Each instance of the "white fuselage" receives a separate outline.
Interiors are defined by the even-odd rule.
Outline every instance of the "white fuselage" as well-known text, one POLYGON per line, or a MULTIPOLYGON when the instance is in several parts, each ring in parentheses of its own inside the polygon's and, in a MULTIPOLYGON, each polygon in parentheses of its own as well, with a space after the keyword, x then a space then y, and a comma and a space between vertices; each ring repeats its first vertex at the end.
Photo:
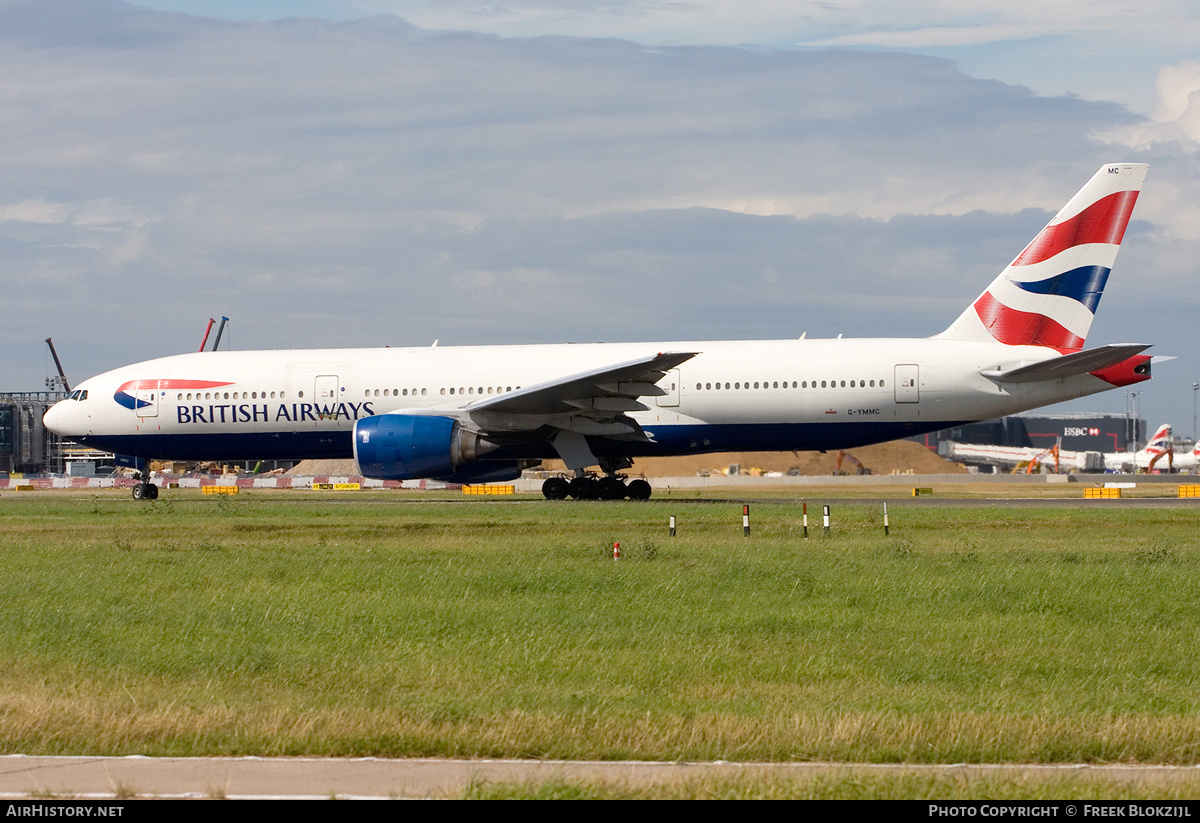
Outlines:
MULTIPOLYGON (((225 459, 351 457, 351 433, 356 420, 402 410, 461 409, 511 391, 659 352, 698 352, 658 383, 666 394, 644 399, 650 409, 631 413, 650 439, 596 444, 597 455, 610 448, 628 456, 734 450, 783 450, 852 447, 1008 414, 1105 390, 1113 384, 1089 374, 1025 383, 1001 383, 982 376, 981 372, 1048 360, 1059 354, 1043 347, 928 338, 743 341, 210 352, 165 357, 113 370, 82 382, 72 396, 47 411, 46 425, 67 439, 122 454, 168 459, 225 459)), ((544 438, 506 457, 545 457, 554 453, 544 438)))

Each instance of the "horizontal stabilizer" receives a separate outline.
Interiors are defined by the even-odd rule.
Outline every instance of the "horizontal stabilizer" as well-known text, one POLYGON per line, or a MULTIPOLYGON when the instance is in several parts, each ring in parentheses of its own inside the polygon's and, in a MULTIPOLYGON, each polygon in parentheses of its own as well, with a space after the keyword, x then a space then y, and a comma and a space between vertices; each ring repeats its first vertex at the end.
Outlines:
POLYGON ((1013 383, 1038 382, 1076 376, 1107 368, 1123 361, 1149 348, 1149 344, 1113 344, 1094 349, 1068 354, 1041 362, 1009 369, 997 369, 981 371, 982 376, 998 382, 1013 383))

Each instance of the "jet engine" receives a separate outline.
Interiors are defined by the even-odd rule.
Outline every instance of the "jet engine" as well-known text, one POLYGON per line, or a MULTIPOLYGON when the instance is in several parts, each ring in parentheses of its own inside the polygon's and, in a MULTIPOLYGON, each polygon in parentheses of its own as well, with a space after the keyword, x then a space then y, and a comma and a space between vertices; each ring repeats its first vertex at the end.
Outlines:
POLYGON ((449 417, 396 414, 382 414, 358 420, 353 429, 354 455, 363 476, 376 479, 401 480, 420 478, 447 478, 455 475, 461 465, 469 463, 498 447, 485 439, 479 432, 464 429, 457 421, 449 417))
POLYGON ((519 478, 524 470, 540 465, 541 460, 531 459, 520 460, 481 460, 471 464, 462 465, 454 474, 437 478, 450 483, 468 484, 501 483, 519 478))

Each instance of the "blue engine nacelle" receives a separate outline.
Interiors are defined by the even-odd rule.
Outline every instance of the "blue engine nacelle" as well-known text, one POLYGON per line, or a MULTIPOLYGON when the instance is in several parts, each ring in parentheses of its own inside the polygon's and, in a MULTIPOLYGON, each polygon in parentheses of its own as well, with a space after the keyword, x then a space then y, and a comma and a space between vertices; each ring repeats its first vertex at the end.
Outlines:
POLYGON ((454 475, 461 464, 469 463, 497 447, 475 432, 465 429, 456 421, 449 417, 394 414, 383 414, 357 420, 353 429, 354 455, 363 476, 376 479, 399 480, 422 478, 445 478, 454 475))

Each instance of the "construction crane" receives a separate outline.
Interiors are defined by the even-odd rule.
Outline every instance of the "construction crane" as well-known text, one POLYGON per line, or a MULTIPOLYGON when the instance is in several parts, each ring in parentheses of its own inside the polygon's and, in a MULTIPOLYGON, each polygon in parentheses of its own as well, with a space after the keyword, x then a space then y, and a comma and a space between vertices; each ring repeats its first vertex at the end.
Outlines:
POLYGON ((203 352, 209 336, 212 326, 215 321, 213 317, 209 317, 207 325, 202 340, 201 345, 198 351, 203 352))
POLYGON ((217 335, 213 346, 212 351, 216 351, 219 346, 224 329, 229 319, 228 317, 222 316, 220 324, 218 327, 217 335))
POLYGON ((48 346, 58 372, 59 378, 64 391, 68 394, 71 392, 66 376, 53 344, 52 339, 48 337, 44 340, 48 346))

